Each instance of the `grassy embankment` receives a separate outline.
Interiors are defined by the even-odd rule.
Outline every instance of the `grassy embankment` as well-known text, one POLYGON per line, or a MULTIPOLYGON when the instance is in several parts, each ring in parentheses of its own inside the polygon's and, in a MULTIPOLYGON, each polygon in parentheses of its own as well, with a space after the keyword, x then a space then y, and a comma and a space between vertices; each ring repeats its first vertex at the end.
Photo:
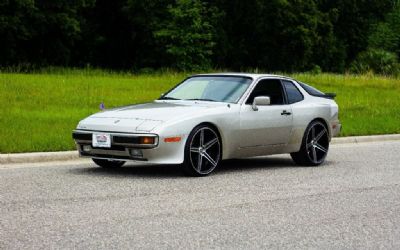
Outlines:
MULTIPOLYGON (((78 121, 88 115, 97 111, 99 105, 103 100, 107 108, 123 105, 148 101, 156 98, 185 77, 184 73, 176 74, 136 75, 121 73, 109 73, 101 71, 69 70, 62 72, 31 74, 0 73, 0 153, 17 152, 54 151, 74 149, 74 144, 71 138, 71 133, 78 121)), ((302 74, 293 74, 295 78, 310 84, 326 92, 336 92, 338 95, 336 99, 340 107, 340 119, 343 125, 342 136, 400 133, 400 79, 396 79, 380 77, 322 74, 318 75, 302 74)))

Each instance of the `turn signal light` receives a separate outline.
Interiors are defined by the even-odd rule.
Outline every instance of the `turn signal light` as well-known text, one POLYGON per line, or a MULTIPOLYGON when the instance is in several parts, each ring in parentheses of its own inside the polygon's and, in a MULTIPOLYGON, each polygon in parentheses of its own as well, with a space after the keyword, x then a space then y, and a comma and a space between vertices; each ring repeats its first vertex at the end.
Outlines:
POLYGON ((140 144, 155 144, 155 137, 140 137, 140 144))
POLYGON ((165 142, 167 143, 172 142, 177 142, 181 141, 181 137, 167 137, 169 138, 165 138, 164 141, 165 142))

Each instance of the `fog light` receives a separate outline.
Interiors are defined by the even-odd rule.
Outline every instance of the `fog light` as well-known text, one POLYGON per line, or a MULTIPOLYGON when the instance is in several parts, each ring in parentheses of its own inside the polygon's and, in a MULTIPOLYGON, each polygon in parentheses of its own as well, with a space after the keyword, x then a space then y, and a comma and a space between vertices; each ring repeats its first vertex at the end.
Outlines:
POLYGON ((83 145, 82 150, 85 152, 90 152, 92 149, 93 148, 89 145, 83 145))
POLYGON ((155 142, 155 137, 140 137, 140 144, 154 144, 155 142))
POLYGON ((131 156, 135 158, 141 158, 143 157, 143 153, 142 150, 138 149, 130 149, 129 151, 131 156))

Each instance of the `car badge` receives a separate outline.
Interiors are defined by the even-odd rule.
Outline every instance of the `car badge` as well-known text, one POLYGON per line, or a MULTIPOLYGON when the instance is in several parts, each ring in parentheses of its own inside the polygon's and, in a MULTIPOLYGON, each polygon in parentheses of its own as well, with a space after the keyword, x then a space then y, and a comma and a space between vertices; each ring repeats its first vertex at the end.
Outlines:
POLYGON ((121 121, 119 120, 115 120, 114 123, 115 124, 119 123, 121 121))

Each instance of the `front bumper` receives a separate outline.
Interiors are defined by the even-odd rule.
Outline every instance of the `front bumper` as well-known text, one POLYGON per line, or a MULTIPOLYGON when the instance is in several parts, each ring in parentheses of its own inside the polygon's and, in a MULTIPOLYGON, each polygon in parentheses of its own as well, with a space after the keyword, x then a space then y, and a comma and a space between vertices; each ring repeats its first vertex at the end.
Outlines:
POLYGON ((80 156, 85 157, 103 159, 109 159, 127 161, 137 161, 158 164, 179 164, 183 162, 184 143, 183 140, 177 143, 166 143, 156 134, 122 133, 85 130, 74 130, 72 136, 76 143, 80 156), (106 133, 110 134, 111 140, 111 148, 97 148, 92 145, 92 133, 106 133), (138 138, 142 137, 154 137, 154 144, 140 144, 138 138))
POLYGON ((109 134, 110 134, 111 142, 111 148, 97 148, 92 146, 92 134, 100 132, 96 131, 76 130, 72 132, 72 136, 75 141, 77 145, 77 148, 81 156, 85 157, 95 157, 112 159, 127 160, 134 160, 147 161, 147 159, 137 154, 132 154, 132 149, 136 149, 136 152, 143 149, 147 149, 156 148, 158 145, 158 136, 154 134, 138 134, 114 133, 103 132, 109 134), (140 137, 150 137, 154 138, 154 144, 140 144, 140 137))

